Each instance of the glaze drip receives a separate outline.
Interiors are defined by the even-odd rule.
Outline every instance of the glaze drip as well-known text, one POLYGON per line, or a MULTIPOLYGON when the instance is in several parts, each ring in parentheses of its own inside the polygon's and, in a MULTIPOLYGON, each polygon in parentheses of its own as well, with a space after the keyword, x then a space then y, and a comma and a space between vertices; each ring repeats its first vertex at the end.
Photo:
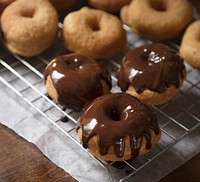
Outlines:
POLYGON ((80 111, 83 107, 85 103, 103 94, 103 88, 101 82, 101 80, 105 81, 109 88, 111 88, 111 79, 109 73, 104 69, 95 61, 88 57, 76 54, 67 54, 69 55, 64 55, 56 58, 46 69, 44 75, 46 80, 49 75, 57 92, 58 96, 58 102, 65 107, 72 109, 76 111, 80 111))
POLYGON ((179 79, 184 77, 184 71, 185 67, 184 66, 183 61, 180 57, 174 50, 167 46, 162 44, 152 44, 148 45, 145 45, 134 49, 126 54, 122 61, 121 67, 119 71, 117 72, 118 84, 122 90, 122 91, 126 91, 131 84, 135 88, 136 92, 140 93, 147 89, 161 93, 163 93, 169 86, 173 85, 177 88, 179 87, 180 83, 179 79))
POLYGON ((129 137, 132 159, 138 156, 142 141, 144 138, 146 141, 146 149, 151 149, 151 138, 150 129, 152 129, 157 136, 159 133, 159 128, 156 117, 152 111, 148 107, 142 103, 137 99, 127 94, 123 93, 116 93, 114 94, 109 94, 96 98, 85 110, 81 115, 79 119, 79 124, 77 130, 82 127, 82 140, 84 148, 88 148, 88 142, 93 136, 97 136, 99 148, 99 153, 102 155, 106 155, 108 151, 111 146, 114 148, 114 152, 116 156, 120 158, 124 155, 125 145, 125 141, 129 137), (111 113, 114 115, 119 115, 116 117, 111 115, 111 113), (114 110, 115 112, 109 112, 114 110), (118 118, 116 119, 112 118, 118 118))

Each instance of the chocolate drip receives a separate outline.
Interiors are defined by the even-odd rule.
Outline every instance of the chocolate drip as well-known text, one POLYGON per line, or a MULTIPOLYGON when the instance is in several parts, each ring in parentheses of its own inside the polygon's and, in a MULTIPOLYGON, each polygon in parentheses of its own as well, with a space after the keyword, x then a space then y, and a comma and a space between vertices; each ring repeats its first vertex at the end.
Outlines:
POLYGON ((144 135, 146 139, 147 143, 146 144, 146 148, 148 151, 151 147, 151 136, 148 130, 146 134, 145 132, 144 135))
POLYGON ((69 119, 65 116, 60 119, 61 121, 67 123, 65 122, 69 122, 69 119))
POLYGON ((91 59, 91 58, 76 54, 70 54, 68 55, 64 55, 56 58, 46 69, 44 74, 45 76, 45 82, 49 75, 57 92, 58 96, 58 102, 65 107, 72 109, 76 111, 80 111, 83 107, 85 103, 103 94, 103 88, 100 80, 104 80, 111 89, 111 79, 109 73, 102 68, 98 63, 91 59))
POLYGON ((179 79, 185 77, 183 72, 185 68, 183 62, 183 61, 180 57, 174 50, 167 46, 162 44, 151 44, 149 45, 145 45, 134 49, 126 54, 122 61, 121 67, 117 74, 118 84, 123 91, 127 90, 130 85, 131 85, 135 88, 136 92, 140 93, 147 89, 161 93, 163 93, 169 86, 173 85, 177 88, 179 87, 180 83, 179 79))
POLYGON ((52 99, 49 95, 48 93, 45 94, 51 101, 52 99))
POLYGON ((140 150, 143 138, 135 139, 137 138, 133 137, 132 138, 130 141, 131 150, 132 158, 136 158, 139 154, 139 150, 140 150))
POLYGON ((146 149, 151 149, 151 138, 150 129, 152 129, 157 136, 159 133, 159 128, 156 117, 151 110, 137 99, 127 94, 123 93, 116 93, 114 94, 109 94, 96 98, 85 110, 81 115, 79 119, 79 124, 77 129, 82 128, 82 140, 84 148, 88 148, 88 142, 93 136, 97 136, 99 147, 99 153, 102 155, 106 155, 110 147, 113 146, 116 157, 121 157, 124 155, 125 145, 125 140, 129 138, 131 149, 132 155, 132 159, 138 156, 141 146, 143 137, 147 142, 146 149))
POLYGON ((119 140, 115 142, 114 146, 115 154, 117 157, 122 157, 124 153, 125 142, 125 138, 123 138, 119 139, 119 140))

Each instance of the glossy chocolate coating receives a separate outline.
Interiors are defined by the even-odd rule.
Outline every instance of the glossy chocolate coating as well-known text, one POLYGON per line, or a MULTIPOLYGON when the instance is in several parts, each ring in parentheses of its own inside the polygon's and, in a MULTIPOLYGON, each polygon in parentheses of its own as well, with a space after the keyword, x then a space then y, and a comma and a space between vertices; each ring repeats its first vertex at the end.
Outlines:
POLYGON ((133 159, 138 156, 141 145, 143 138, 145 138, 147 142, 146 145, 146 149, 151 149, 151 138, 150 129, 152 129, 157 136, 159 133, 159 128, 156 116, 147 106, 142 103, 137 99, 125 93, 116 93, 112 94, 107 94, 103 96, 96 98, 86 109, 80 116, 78 130, 81 126, 82 130, 82 140, 84 148, 88 148, 88 142, 93 136, 97 136, 98 140, 99 150, 100 155, 106 155, 110 146, 113 146, 116 157, 122 157, 124 154, 125 145, 125 141, 126 137, 129 137, 131 149, 131 155, 133 159))
POLYGON ((49 75, 57 92, 58 96, 58 102, 65 107, 72 109, 76 111, 80 111, 83 107, 86 102, 90 101, 99 96, 103 94, 103 88, 101 82, 101 80, 105 81, 109 88, 111 88, 111 79, 109 73, 104 69, 94 60, 88 57, 76 54, 67 54, 69 55, 64 55, 56 58, 55 61, 51 62, 47 67, 44 74, 46 80, 49 75))
POLYGON ((163 93, 169 86, 173 85, 177 88, 179 87, 180 83, 179 79, 184 77, 184 71, 185 67, 184 66, 183 61, 180 57, 174 50, 167 46, 162 44, 148 44, 150 45, 145 45, 134 49, 127 53, 123 59, 120 70, 117 72, 118 84, 123 91, 127 90, 130 85, 131 85, 135 88, 136 92, 140 93, 147 89, 161 93, 163 93))

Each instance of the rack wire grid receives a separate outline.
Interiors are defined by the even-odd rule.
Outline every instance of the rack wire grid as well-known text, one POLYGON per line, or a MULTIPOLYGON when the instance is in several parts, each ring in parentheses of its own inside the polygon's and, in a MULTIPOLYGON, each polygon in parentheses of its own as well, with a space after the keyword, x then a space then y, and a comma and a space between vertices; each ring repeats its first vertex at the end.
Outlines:
MULTIPOLYGON (((61 40, 60 33, 59 34, 55 44, 43 53, 35 57, 29 58, 25 58, 12 54, 2 45, 0 45, 0 81, 28 103, 34 108, 70 139, 83 150, 88 153, 88 157, 98 161, 101 167, 103 167, 108 173, 110 181, 115 181, 112 173, 113 163, 108 163, 105 161, 100 160, 96 158, 87 150, 83 148, 78 139, 76 132, 76 124, 80 113, 76 113, 69 109, 63 110, 61 106, 55 103, 46 95, 46 91, 44 83, 43 74, 45 68, 52 59, 57 56, 68 53, 64 47, 61 40), (63 122, 63 118, 68 118, 69 122, 63 122)), ((123 161, 125 167, 118 170, 125 171, 119 181, 132 181, 135 174, 146 166, 159 156, 164 153, 178 141, 179 141, 185 136, 200 126, 200 72, 197 70, 186 64, 187 72, 187 77, 179 94, 173 99, 164 105, 158 106, 152 106, 157 115, 162 134, 159 143, 151 149, 148 154, 138 158, 131 163, 126 161, 123 161), (127 175, 127 169, 129 172, 127 175)), ((112 76, 113 87, 112 91, 119 91, 116 85, 117 80, 115 76, 116 71, 120 66, 120 62, 123 55, 122 53, 111 60, 100 60, 109 70, 112 76)), ((126 26, 128 42, 127 45, 127 49, 131 49, 150 42, 152 42, 129 31, 126 26)), ((62 23, 59 23, 60 32, 62 28, 62 23)), ((173 43, 172 45, 176 48, 179 46, 173 43)))

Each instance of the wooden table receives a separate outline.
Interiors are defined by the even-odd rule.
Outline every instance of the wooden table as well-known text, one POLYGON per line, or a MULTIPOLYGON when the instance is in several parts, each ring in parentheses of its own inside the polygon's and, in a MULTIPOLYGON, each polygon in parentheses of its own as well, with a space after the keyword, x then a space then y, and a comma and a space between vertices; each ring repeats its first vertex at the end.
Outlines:
POLYGON ((3 182, 31 182, 48 182, 75 182, 76 180, 74 179, 67 173, 62 169, 57 166, 53 163, 45 156, 40 151, 35 145, 27 141, 18 135, 13 131, 0 123, 0 181, 3 182))
POLYGON ((159 181, 162 182, 175 182, 173 181, 180 182, 200 182, 200 153, 199 153, 191 159, 168 175, 161 180, 159 181))

